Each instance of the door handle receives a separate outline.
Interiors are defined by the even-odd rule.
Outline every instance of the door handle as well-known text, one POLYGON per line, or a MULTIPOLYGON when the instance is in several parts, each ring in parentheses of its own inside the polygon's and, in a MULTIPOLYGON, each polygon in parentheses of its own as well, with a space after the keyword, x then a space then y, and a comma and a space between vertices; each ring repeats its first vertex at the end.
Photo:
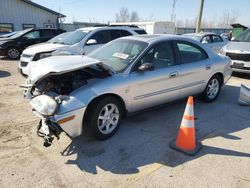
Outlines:
POLYGON ((169 78, 173 78, 177 76, 178 74, 178 72, 173 72, 169 74, 169 78))
POLYGON ((209 64, 210 65, 206 65, 206 70, 207 70, 211 69, 211 65, 209 64))

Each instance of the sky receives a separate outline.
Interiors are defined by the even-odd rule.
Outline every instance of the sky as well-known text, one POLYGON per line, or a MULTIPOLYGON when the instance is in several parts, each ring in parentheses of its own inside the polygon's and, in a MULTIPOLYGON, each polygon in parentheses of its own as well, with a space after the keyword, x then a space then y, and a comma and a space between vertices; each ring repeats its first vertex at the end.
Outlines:
MULTIPOLYGON (((31 0, 34 2, 61 13, 67 16, 65 22, 79 21, 108 23, 108 21, 113 22, 115 21, 115 14, 118 13, 121 7, 126 7, 130 11, 137 11, 138 15, 141 20, 147 20, 151 19, 154 21, 170 21, 171 17, 172 11, 173 0, 152 0, 154 1, 146 0, 31 0)), ((218 22, 222 18, 223 12, 227 11, 231 14, 238 14, 238 22, 246 26, 250 26, 250 0, 205 0, 204 8, 203 13, 203 19, 210 21, 218 22)), ((200 4, 200 0, 177 0, 175 8, 176 20, 181 20, 184 22, 188 19, 190 20, 194 19, 198 14, 200 4)))

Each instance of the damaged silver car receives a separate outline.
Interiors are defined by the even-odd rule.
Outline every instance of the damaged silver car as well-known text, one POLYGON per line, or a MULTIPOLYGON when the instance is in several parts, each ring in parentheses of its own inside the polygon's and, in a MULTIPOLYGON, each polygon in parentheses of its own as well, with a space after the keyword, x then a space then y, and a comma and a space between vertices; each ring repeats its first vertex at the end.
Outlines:
POLYGON ((50 145, 52 140, 52 134, 59 135, 61 130, 65 131, 70 137, 76 137, 82 134, 82 126, 89 126, 95 138, 103 140, 111 137, 118 129, 122 116, 128 113, 131 113, 192 95, 201 94, 204 100, 208 102, 214 102, 219 95, 221 87, 230 78, 232 71, 230 67, 231 60, 224 56, 219 56, 199 43, 189 39, 177 36, 159 35, 141 35, 122 38, 111 42, 86 56, 59 56, 51 57, 41 60, 33 70, 24 85, 24 94, 26 98, 31 99, 30 103, 35 114, 41 118, 40 126, 38 128, 39 135, 44 137, 46 145, 50 145))

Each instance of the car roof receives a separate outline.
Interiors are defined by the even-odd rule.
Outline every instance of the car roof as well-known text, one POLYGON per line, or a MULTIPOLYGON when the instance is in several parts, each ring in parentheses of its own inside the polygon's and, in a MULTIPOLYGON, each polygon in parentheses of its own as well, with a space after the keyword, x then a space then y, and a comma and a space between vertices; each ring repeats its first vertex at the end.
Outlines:
POLYGON ((82 31, 86 31, 101 30, 110 30, 108 29, 113 30, 113 29, 117 30, 118 29, 130 31, 139 30, 144 30, 140 28, 134 28, 122 26, 119 27, 115 26, 111 27, 113 26, 105 26, 101 27, 87 27, 76 29, 82 31))
POLYGON ((196 36, 201 37, 207 35, 218 35, 216 33, 208 32, 202 32, 198 33, 192 33, 182 34, 185 36, 196 36))
MULTIPOLYGON (((153 43, 158 41, 167 40, 185 40, 190 41, 190 39, 184 38, 186 37, 176 35, 162 34, 142 34, 140 35, 136 35, 124 37, 123 38, 135 40, 137 40, 149 43, 153 43)), ((193 41, 192 39, 191 41, 193 41)))

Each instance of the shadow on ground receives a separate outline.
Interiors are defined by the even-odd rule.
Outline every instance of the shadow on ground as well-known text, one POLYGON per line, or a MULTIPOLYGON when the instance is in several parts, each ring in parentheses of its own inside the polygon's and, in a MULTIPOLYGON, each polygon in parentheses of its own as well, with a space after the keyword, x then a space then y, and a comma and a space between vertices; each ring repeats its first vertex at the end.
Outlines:
MULTIPOLYGON (((96 141, 88 134, 72 141, 62 153, 63 156, 76 155, 76 160, 67 160, 66 164, 72 165, 76 165, 82 170, 93 174, 97 174, 97 167, 110 172, 118 174, 129 174, 138 173, 140 167, 155 163, 159 163, 171 167, 175 167, 189 161, 194 160, 208 154, 244 157, 250 157, 250 153, 245 153, 224 148, 204 145, 199 154, 193 157, 187 156, 180 153, 169 148, 169 144, 176 136, 185 106, 186 100, 182 100, 158 109, 136 115, 125 119, 122 124, 118 132, 111 138, 105 141, 96 141)), ((199 100, 195 100, 195 115, 198 119, 195 121, 197 132, 196 130, 197 137, 200 141, 216 137, 223 137, 232 141, 238 141, 242 139, 232 134, 238 131, 248 128, 250 124, 249 108, 237 105, 237 100, 239 92, 239 87, 225 86, 221 94, 216 103, 206 104, 199 100)))
POLYGON ((11 73, 9 72, 0 70, 0 78, 7 77, 11 75, 11 73))

